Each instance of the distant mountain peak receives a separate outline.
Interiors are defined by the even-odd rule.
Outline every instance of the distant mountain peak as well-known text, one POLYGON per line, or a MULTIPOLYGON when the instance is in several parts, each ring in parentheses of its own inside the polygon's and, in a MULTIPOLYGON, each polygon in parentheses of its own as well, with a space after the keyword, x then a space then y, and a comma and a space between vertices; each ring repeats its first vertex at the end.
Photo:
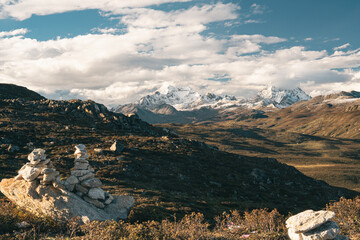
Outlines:
POLYGON ((217 107, 233 102, 237 101, 236 97, 227 95, 223 96, 217 95, 213 93, 209 93, 202 95, 195 91, 189 87, 176 87, 169 85, 158 90, 153 93, 141 98, 137 103, 139 105, 144 108, 152 110, 160 106, 165 104, 173 106, 176 110, 191 110, 198 109, 202 107, 217 107))
POLYGON ((255 99, 255 105, 272 106, 276 107, 277 108, 284 108, 289 106, 295 103, 296 102, 303 100, 310 100, 311 98, 309 95, 304 92, 301 88, 297 87, 293 89, 284 89, 278 88, 274 86, 267 86, 267 87, 260 91, 258 93, 255 99))

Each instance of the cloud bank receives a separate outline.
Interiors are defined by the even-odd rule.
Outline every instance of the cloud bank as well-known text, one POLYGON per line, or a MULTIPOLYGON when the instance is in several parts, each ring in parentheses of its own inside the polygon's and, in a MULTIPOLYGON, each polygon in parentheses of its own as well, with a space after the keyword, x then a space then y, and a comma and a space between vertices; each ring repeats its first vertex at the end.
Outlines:
MULTIPOLYGON (((49 8, 50 4, 35 9, 35 0, 21 1, 17 4, 5 4, 9 1, 0 0, 4 4, 0 14, 23 20, 33 14, 48 14, 76 9, 94 8, 119 14, 119 22, 128 28, 121 35, 117 28, 94 29, 93 34, 81 35, 70 38, 59 38, 55 40, 40 41, 26 37, 27 29, 17 29, 7 32, 0 32, 0 82, 8 82, 26 86, 54 98, 73 98, 92 99, 108 105, 124 104, 135 100, 167 84, 178 86, 189 86, 201 92, 210 92, 243 96, 257 90, 270 83, 280 87, 290 88, 300 86, 313 95, 330 92, 334 90, 360 90, 360 50, 343 51, 348 47, 344 45, 334 49, 333 54, 326 51, 310 51, 301 45, 269 51, 265 50, 267 46, 285 42, 288 40, 274 36, 254 35, 232 35, 228 36, 202 35, 203 31, 208 29, 207 24, 217 22, 223 22, 237 18, 238 5, 218 3, 201 5, 179 10, 167 12, 145 7, 150 5, 173 1, 168 0, 120 1, 74 1, 53 1, 57 8, 49 8), (219 76, 227 76, 224 81, 218 80, 219 76), (99 2, 106 4, 100 8, 99 2)), ((257 15, 261 11, 254 6, 257 15)))

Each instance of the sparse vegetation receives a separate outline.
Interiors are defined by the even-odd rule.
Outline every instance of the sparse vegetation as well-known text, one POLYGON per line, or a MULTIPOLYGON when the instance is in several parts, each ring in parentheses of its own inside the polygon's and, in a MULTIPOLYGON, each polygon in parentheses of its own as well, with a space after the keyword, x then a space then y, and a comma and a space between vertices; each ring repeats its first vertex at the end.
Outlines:
MULTIPOLYGON (((276 210, 258 209, 242 212, 235 210, 223 213, 216 217, 211 221, 206 220, 203 214, 199 213, 190 213, 179 219, 175 216, 170 218, 157 221, 137 221, 133 222, 127 221, 110 221, 102 222, 94 221, 84 225, 79 225, 76 218, 69 221, 60 223, 48 218, 40 217, 35 216, 15 207, 12 203, 5 201, 0 201, 0 239, 84 239, 129 240, 142 239, 146 240, 157 239, 181 240, 190 239, 196 240, 205 239, 221 240, 228 239, 232 240, 243 239, 256 240, 260 239, 267 240, 283 240, 288 239, 285 224, 285 220, 289 217, 281 214, 276 210), (15 225, 24 221, 30 224, 28 227, 20 229, 15 225)), ((341 201, 329 203, 326 209, 336 212, 336 216, 335 221, 339 223, 341 234, 345 235, 353 239, 359 239, 360 235, 360 198, 346 199, 342 198, 341 201)))

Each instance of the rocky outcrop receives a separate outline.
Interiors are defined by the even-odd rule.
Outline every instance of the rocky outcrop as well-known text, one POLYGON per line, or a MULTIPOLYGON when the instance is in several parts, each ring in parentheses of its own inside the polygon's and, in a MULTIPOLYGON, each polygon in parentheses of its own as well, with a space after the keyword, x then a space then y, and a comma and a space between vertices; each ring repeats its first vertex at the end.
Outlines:
POLYGON ((335 216, 335 212, 321 210, 321 211, 306 210, 306 211, 300 213, 289 218, 286 222, 286 226, 288 229, 288 235, 291 240, 317 240, 340 239, 347 239, 346 237, 338 235, 340 230, 338 224, 332 220, 335 216))
POLYGON ((93 220, 97 220, 101 221, 113 219, 115 220, 127 218, 128 212, 132 207, 134 203, 134 198, 130 196, 114 196, 114 201, 103 209, 100 209, 92 204, 85 201, 77 195, 71 192, 49 185, 42 185, 34 181, 29 182, 24 180, 16 180, 13 178, 9 179, 3 179, 0 184, 0 188, 1 192, 17 205, 36 215, 45 215, 53 218, 59 220, 71 219, 73 217, 81 217, 82 222, 86 223, 93 220))
POLYGON ((130 196, 112 196, 101 189, 102 184, 100 180, 96 178, 86 159, 88 157, 84 145, 81 144, 76 146, 75 158, 75 167, 70 177, 64 182, 60 180, 59 173, 54 169, 50 160, 46 158, 44 149, 35 149, 28 157, 29 163, 25 164, 19 171, 18 177, 8 179, 3 179, 0 183, 0 191, 18 206, 27 210, 37 215, 44 215, 49 216, 57 220, 67 220, 76 217, 80 217, 81 221, 85 223, 94 220, 115 220, 127 218, 129 211, 134 206, 134 198, 130 196), (70 190, 69 186, 73 187, 70 190))

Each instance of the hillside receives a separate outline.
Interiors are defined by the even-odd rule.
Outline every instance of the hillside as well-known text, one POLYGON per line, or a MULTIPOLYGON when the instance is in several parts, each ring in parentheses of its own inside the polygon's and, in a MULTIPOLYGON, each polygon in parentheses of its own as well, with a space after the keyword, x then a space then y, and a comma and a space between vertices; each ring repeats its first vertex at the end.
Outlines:
POLYGON ((345 138, 358 139, 360 138, 360 93, 355 91, 351 92, 341 92, 337 94, 333 94, 324 96, 319 96, 307 101, 298 102, 291 106, 280 110, 266 113, 266 121, 259 119, 252 121, 243 121, 241 118, 235 119, 234 125, 243 125, 263 128, 266 129, 272 129, 290 132, 294 132, 311 135, 345 138))
POLYGON ((24 87, 15 85, 13 84, 8 84, 0 83, 0 99, 10 99, 19 98, 29 100, 40 100, 45 99, 44 97, 39 94, 24 87))
POLYGON ((226 210, 235 209, 241 210, 264 207, 277 208, 284 213, 311 208, 322 208, 331 200, 337 200, 340 196, 353 197, 356 192, 330 186, 324 182, 315 180, 304 175, 295 169, 270 158, 260 158, 224 152, 200 142, 179 138, 169 130, 152 126, 138 119, 133 115, 129 117, 107 111, 105 107, 90 101, 83 102, 79 100, 63 101, 44 100, 30 101, 12 99, 10 100, 0 100, 0 131, 2 132, 0 153, 1 168, 0 177, 5 178, 16 176, 16 172, 26 161, 26 157, 34 146, 44 148, 58 170, 64 174, 62 178, 66 177, 73 165, 74 144, 84 143, 91 153, 90 164, 95 168, 99 177, 110 192, 133 195, 136 199, 136 205, 130 215, 130 220, 156 220, 177 213, 181 215, 194 211, 202 212, 210 218, 226 210), (108 149, 116 138, 125 145, 124 151, 119 155, 106 151, 102 155, 94 154, 93 148, 108 149), (19 147, 19 151, 9 151, 9 145, 19 147))

